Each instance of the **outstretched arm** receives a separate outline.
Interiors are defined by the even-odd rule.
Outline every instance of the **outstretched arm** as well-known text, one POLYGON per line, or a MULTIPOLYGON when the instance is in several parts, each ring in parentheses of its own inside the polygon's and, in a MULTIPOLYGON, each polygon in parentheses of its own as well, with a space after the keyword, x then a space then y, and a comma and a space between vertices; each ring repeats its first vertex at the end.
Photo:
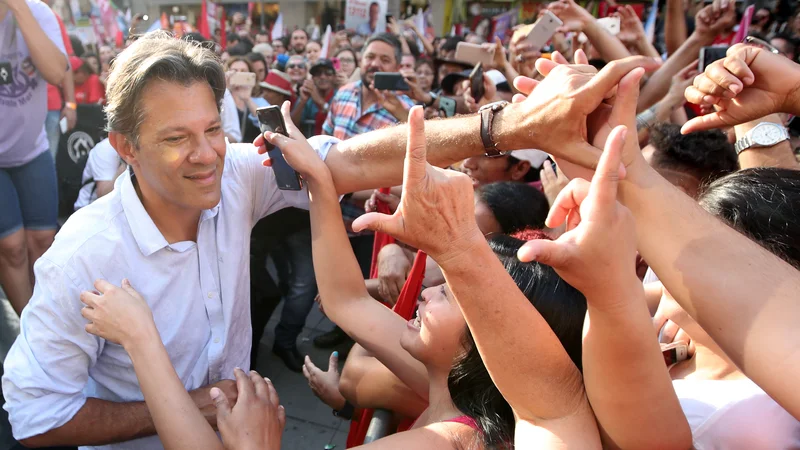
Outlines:
MULTIPOLYGON (((585 165, 596 164, 600 151, 588 145, 583 138, 586 116, 597 108, 605 96, 619 81, 622 77, 636 67, 656 67, 653 58, 633 57, 610 63, 596 75, 582 72, 573 76, 570 70, 556 69, 545 87, 543 95, 529 98, 523 102, 509 105, 494 115, 492 126, 492 140, 501 151, 525 148, 537 148, 552 154, 565 154, 564 158, 585 165), (569 97, 564 94, 572 89, 578 95, 569 97), (579 150, 588 147, 588 153, 579 150)), ((331 148, 325 161, 331 173, 337 192, 341 194, 382 187, 399 185, 402 181, 403 158, 406 144, 407 125, 403 124, 355 136, 331 148)), ((469 157, 485 153, 480 134, 481 119, 479 114, 427 121, 425 135, 429 147, 428 158, 431 165, 445 167, 469 157)), ((527 93, 537 81, 521 77, 514 81, 517 88, 524 87, 527 93)), ((259 136, 254 142, 261 154, 266 152, 263 137, 259 136)), ((549 61, 539 60, 550 68, 549 61)))
POLYGON ((458 172, 434 168, 426 163, 426 147, 422 107, 415 107, 411 113, 401 206, 393 216, 370 213, 359 218, 353 224, 354 230, 367 228, 387 233, 426 252, 440 264, 453 296, 461 308, 482 358, 495 384, 513 408, 518 418, 531 423, 552 442, 581 447, 597 445, 597 435, 594 421, 582 390, 580 373, 547 323, 521 292, 487 244, 474 219, 472 185, 468 177, 458 172), (526 327, 508 327, 509 323, 525 323, 526 327), (504 298, 502 307, 498 307, 497 298, 504 298), (519 355, 532 355, 523 359, 519 355))
POLYGON ((280 148, 289 164, 302 175, 308 187, 314 264, 321 302, 327 316, 357 342, 372 353, 404 382, 419 395, 428 398, 428 380, 426 368, 399 345, 399 337, 406 327, 406 321, 392 311, 373 299, 367 291, 362 274, 347 237, 343 223, 338 199, 329 170, 291 121, 289 115, 289 103, 285 102, 282 111, 291 137, 268 133, 269 142, 280 148))

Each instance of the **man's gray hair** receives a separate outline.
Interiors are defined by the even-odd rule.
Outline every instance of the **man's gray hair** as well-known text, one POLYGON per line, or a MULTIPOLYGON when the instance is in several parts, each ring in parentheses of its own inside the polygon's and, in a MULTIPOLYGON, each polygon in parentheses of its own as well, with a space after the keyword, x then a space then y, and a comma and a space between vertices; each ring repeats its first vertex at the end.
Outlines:
POLYGON ((138 146, 138 130, 144 119, 144 113, 140 100, 148 83, 155 80, 172 82, 187 86, 197 82, 207 82, 214 93, 218 111, 225 92, 226 86, 224 69, 214 53, 198 44, 174 38, 169 32, 155 31, 146 34, 117 56, 112 66, 107 83, 107 131, 120 133, 130 140, 134 146, 138 146))

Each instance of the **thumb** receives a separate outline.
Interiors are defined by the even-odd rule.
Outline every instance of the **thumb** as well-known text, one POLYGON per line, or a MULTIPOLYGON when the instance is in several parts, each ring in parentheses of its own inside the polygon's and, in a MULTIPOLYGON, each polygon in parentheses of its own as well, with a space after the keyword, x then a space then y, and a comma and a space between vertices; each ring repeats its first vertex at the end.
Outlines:
POLYGON ((400 233, 397 232, 402 229, 402 226, 398 226, 397 221, 399 220, 393 215, 389 215, 375 212, 371 212, 358 217, 353 221, 352 226, 353 231, 358 232, 365 230, 369 230, 377 232, 381 232, 395 236, 400 233))
POLYGON ((338 363, 338 351, 333 351, 329 359, 329 364, 328 371, 331 372, 337 373, 339 372, 338 363))
POLYGON ((570 258, 570 254, 568 244, 542 239, 534 239, 526 243, 518 250, 517 255, 518 259, 522 262, 527 262, 536 261, 557 269, 564 267, 568 262, 570 258))
POLYGON ((219 388, 214 387, 210 391, 210 395, 215 405, 216 409, 217 417, 218 421, 222 418, 226 417, 230 414, 231 410, 227 397, 219 388))

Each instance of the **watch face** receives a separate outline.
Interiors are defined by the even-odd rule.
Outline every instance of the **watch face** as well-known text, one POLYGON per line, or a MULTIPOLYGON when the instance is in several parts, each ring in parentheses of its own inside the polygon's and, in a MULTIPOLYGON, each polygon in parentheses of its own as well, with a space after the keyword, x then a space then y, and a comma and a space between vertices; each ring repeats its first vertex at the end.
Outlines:
POLYGON ((782 127, 776 124, 764 124, 753 129, 752 138, 753 142, 757 145, 764 146, 770 146, 776 144, 784 139, 784 134, 781 129, 782 127))

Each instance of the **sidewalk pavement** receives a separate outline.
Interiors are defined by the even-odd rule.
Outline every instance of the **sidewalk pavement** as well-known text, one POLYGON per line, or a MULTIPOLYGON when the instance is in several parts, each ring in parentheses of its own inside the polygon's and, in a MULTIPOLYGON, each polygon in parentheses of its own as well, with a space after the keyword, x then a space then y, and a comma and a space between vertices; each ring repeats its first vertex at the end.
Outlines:
MULTIPOLYGON (((256 370, 264 376, 270 378, 276 388, 287 414, 287 419, 282 441, 281 450, 322 450, 328 445, 335 445, 336 450, 344 450, 350 423, 334 417, 330 408, 317 399, 311 391, 303 375, 289 371, 279 359, 271 353, 272 343, 274 339, 274 329, 280 317, 282 305, 275 312, 260 343, 259 355, 256 370)), ((328 320, 314 307, 307 318, 306 325, 298 341, 300 353, 311 355, 312 361, 322 369, 326 369, 330 352, 313 347, 311 339, 331 329, 334 325, 328 320)), ((0 290, 0 357, 4 359, 19 330, 18 319, 0 290)), ((14 443, 4 411, 0 411, 0 450, 12 449, 14 443)), ((338 348, 341 355, 343 349, 338 348)))

